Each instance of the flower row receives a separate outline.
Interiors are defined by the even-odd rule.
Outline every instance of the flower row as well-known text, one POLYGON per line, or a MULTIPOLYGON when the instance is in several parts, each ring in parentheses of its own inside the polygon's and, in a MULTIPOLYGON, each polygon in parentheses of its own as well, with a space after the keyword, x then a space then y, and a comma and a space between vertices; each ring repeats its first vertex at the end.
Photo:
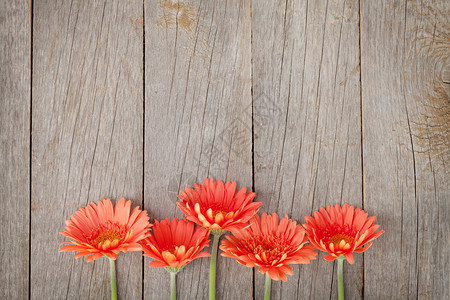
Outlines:
MULTIPOLYGON (((300 225, 286 216, 280 220, 276 213, 258 215, 257 210, 262 202, 253 202, 256 193, 248 192, 246 188, 237 191, 235 182, 224 182, 206 178, 203 185, 197 184, 180 192, 178 206, 187 216, 180 220, 174 217, 172 221, 167 219, 150 224, 147 212, 135 207, 131 212, 131 202, 121 198, 114 207, 108 198, 96 204, 92 203, 85 208, 80 208, 66 223, 66 229, 60 233, 71 239, 60 251, 77 251, 75 258, 86 256, 88 262, 104 256, 108 257, 113 267, 119 252, 136 251, 143 251, 145 256, 152 257, 149 267, 163 267, 171 273, 171 299, 176 299, 175 275, 195 258, 211 256, 209 295, 209 299, 215 299, 216 261, 220 237, 226 232, 230 232, 222 241, 220 247, 222 256, 233 258, 247 267, 259 267, 258 271, 266 275, 265 299, 270 299, 270 279, 287 281, 287 275, 293 275, 292 264, 307 264, 317 256, 315 249, 327 252, 325 259, 331 261, 338 259, 339 298, 343 297, 342 270, 342 262, 345 258, 352 265, 354 261, 353 254, 367 250, 375 239, 383 233, 374 223, 376 217, 370 217, 362 210, 346 204, 326 207, 314 212, 314 217, 306 216, 306 224, 300 225), (209 237, 210 233, 214 236, 211 253, 201 251, 210 244, 209 237)), ((115 276, 112 272, 111 289, 112 300, 117 298, 115 276)))

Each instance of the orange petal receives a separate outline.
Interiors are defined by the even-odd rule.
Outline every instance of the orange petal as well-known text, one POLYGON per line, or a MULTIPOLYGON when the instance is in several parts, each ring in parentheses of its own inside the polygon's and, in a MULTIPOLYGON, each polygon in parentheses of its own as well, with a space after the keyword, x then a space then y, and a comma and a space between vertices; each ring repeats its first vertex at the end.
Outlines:
POLYGON ((218 224, 222 222, 224 220, 224 216, 220 211, 215 217, 215 223, 219 223, 218 224))
POLYGON ((359 248, 354 250, 354 252, 359 253, 361 253, 367 250, 368 249, 372 246, 373 242, 372 242, 368 244, 363 247, 361 247, 359 248))
POLYGON ((329 261, 333 261, 337 258, 335 256, 329 255, 325 255, 324 258, 325 260, 329 261))
POLYGON ((162 254, 163 257, 166 262, 169 263, 169 264, 174 262, 175 260, 176 262, 176 257, 171 253, 168 251, 163 251, 162 254))
POLYGON ((154 260, 155 261, 151 261, 149 264, 149 267, 165 267, 168 265, 165 263, 160 261, 154 260))
POLYGON ((110 240, 107 240, 103 243, 102 248, 104 250, 109 249, 111 245, 111 244, 110 240))
POLYGON ((229 219, 233 218, 234 214, 235 213, 231 211, 229 212, 225 215, 225 219, 229 220, 229 219))
POLYGON ((213 220, 213 212, 211 208, 209 208, 206 213, 209 219, 212 220, 213 220))
POLYGON ((200 205, 201 204, 197 203, 194 205, 194 210, 197 214, 201 214, 200 205))
POLYGON ((353 264, 354 263, 354 259, 353 254, 352 252, 349 252, 345 254, 345 257, 350 264, 353 264))
POLYGON ((335 251, 334 244, 331 242, 329 245, 330 250, 333 252, 335 251))
POLYGON ((268 271, 269 277, 273 280, 278 281, 280 279, 279 274, 275 268, 270 268, 268 271))
POLYGON ((103 256, 103 254, 101 253, 95 253, 89 256, 87 256, 86 261, 89 262, 97 259, 103 256))
MULTIPOLYGON (((211 228, 210 227, 215 230, 217 229, 212 228, 213 226, 207 221, 203 221, 205 222, 202 222, 203 227, 207 228, 211 228)), ((216 225, 218 224, 214 224, 212 225, 216 225)))
POLYGON ((203 227, 209 227, 214 230, 220 230, 222 229, 218 224, 214 223, 214 224, 206 226, 204 225, 206 224, 202 224, 205 226, 203 227))
POLYGON ((179 246, 176 252, 176 256, 179 260, 183 259, 185 254, 186 254, 186 249, 184 245, 179 246))

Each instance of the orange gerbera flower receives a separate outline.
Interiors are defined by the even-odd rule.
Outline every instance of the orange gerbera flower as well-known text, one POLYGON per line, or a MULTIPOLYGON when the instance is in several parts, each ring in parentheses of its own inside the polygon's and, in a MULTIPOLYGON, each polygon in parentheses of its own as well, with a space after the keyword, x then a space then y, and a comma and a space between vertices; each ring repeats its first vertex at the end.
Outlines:
POLYGON ((153 225, 152 232, 146 239, 142 241, 143 247, 144 255, 152 258, 156 260, 150 262, 149 267, 165 267, 171 272, 177 272, 190 262, 197 258, 210 256, 209 252, 200 252, 204 247, 208 246, 208 241, 209 231, 188 221, 184 218, 180 220, 173 218, 171 222, 168 218, 160 222, 156 221, 153 225))
POLYGON ((238 230, 248 226, 248 221, 252 216, 256 214, 256 210, 261 204, 261 202, 252 202, 256 193, 248 192, 243 188, 236 194, 236 182, 226 182, 225 184, 221 181, 206 178, 203 186, 196 183, 193 189, 187 187, 185 191, 181 191, 178 197, 183 201, 178 201, 177 204, 186 215, 188 219, 216 233, 220 233, 226 230, 238 230))
POLYGON ((114 208, 109 199, 105 199, 97 204, 92 203, 85 208, 80 208, 75 214, 71 216, 71 220, 66 220, 66 230, 59 233, 70 238, 74 241, 66 241, 62 243, 70 243, 59 250, 60 252, 67 251, 81 251, 74 256, 77 258, 88 255, 87 260, 88 262, 99 258, 105 255, 111 259, 115 260, 119 252, 136 251, 142 250, 141 246, 138 242, 147 236, 150 225, 148 216, 146 211, 141 211, 137 206, 130 214, 131 202, 123 198, 118 201, 114 208))
POLYGON ((329 261, 333 261, 343 254, 347 260, 352 265, 354 261, 353 252, 361 253, 365 251, 372 245, 372 241, 385 232, 384 230, 376 231, 380 225, 374 225, 376 217, 374 216, 367 218, 368 214, 359 208, 355 208, 345 203, 342 208, 337 204, 333 207, 328 205, 326 211, 322 206, 319 211, 314 212, 314 218, 309 216, 305 217, 307 223, 303 225, 307 232, 310 241, 314 246, 323 251, 330 253, 323 258, 329 261))
POLYGON ((250 227, 242 230, 233 232, 233 236, 227 235, 220 247, 222 256, 234 258, 240 263, 249 267, 259 266, 258 272, 263 274, 267 272, 271 279, 287 281, 287 275, 292 275, 293 271, 289 264, 309 264, 311 260, 316 258, 317 254, 314 250, 314 246, 309 244, 305 245, 308 239, 302 226, 293 221, 286 215, 279 223, 279 216, 275 213, 268 215, 264 212, 261 218, 256 214, 250 221, 250 227))

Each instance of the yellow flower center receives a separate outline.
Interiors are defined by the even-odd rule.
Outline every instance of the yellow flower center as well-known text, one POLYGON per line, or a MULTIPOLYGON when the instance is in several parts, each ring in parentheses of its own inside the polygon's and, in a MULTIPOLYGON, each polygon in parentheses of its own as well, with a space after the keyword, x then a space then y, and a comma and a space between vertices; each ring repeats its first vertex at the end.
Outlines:
POLYGON ((171 247, 167 247, 163 249, 162 248, 162 252, 168 252, 172 254, 174 254, 177 247, 178 246, 169 246, 171 247))
POLYGON ((257 245, 253 252, 255 254, 262 254, 263 251, 266 255, 278 256, 281 252, 277 249, 273 247, 276 245, 273 246, 267 245, 263 245, 259 244, 261 245, 257 245))
POLYGON ((213 217, 214 217, 220 213, 222 213, 223 217, 224 216, 228 213, 226 211, 220 210, 212 210, 213 217))
POLYGON ((122 236, 121 234, 117 232, 112 230, 108 230, 99 234, 96 238, 95 241, 96 244, 103 243, 108 240, 111 242, 112 242, 115 240, 119 240, 123 237, 122 236))
POLYGON ((247 246, 249 251, 255 255, 259 255, 266 263, 271 263, 274 261, 278 261, 283 255, 291 250, 291 245, 288 245, 285 239, 272 235, 273 236, 251 238, 251 239, 247 241, 247 246))
POLYGON ((337 245, 343 240, 344 240, 346 244, 351 244, 354 240, 354 238, 342 233, 338 233, 340 234, 336 234, 330 237, 328 241, 330 243, 334 243, 332 244, 337 245))

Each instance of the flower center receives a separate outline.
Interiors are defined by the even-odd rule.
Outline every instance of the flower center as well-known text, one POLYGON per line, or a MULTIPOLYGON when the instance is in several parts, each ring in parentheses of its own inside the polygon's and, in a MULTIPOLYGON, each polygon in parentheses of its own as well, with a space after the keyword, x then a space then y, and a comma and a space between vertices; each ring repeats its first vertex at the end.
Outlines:
POLYGON ((342 240, 344 240, 346 244, 351 244, 354 240, 354 238, 342 233, 339 233, 334 235, 330 237, 329 237, 328 241, 329 243, 333 243, 335 245, 339 244, 342 240))
POLYGON ((224 216, 228 213, 222 210, 216 209, 217 210, 212 210, 213 212, 213 216, 214 218, 217 214, 222 213, 223 217, 224 216))
POLYGON ((113 230, 107 230, 109 231, 102 232, 99 234, 95 240, 95 242, 97 245, 101 243, 103 243, 107 240, 109 240, 111 242, 113 242, 115 240, 119 240, 123 237, 122 236, 120 233, 113 230))
POLYGON ((211 208, 213 216, 214 218, 217 214, 222 213, 224 215, 226 215, 228 213, 225 209, 221 203, 212 203, 209 208, 211 208))
POLYGON ((166 247, 160 250, 163 252, 168 252, 172 254, 174 254, 175 250, 176 250, 177 246, 168 246, 170 247, 166 247))
POLYGON ((280 237, 273 235, 274 236, 258 237, 253 238, 247 241, 247 246, 252 254, 259 255, 267 263, 271 263, 276 260, 279 260, 283 255, 291 250, 291 246, 286 244, 286 240, 280 237))
POLYGON ((278 249, 274 248, 275 244, 274 246, 267 245, 263 245, 259 244, 261 245, 257 245, 253 252, 254 254, 258 254, 261 256, 263 252, 267 258, 272 257, 276 257, 280 255, 281 253, 278 249))
POLYGON ((96 247, 100 244, 104 244, 108 241, 111 243, 116 240, 119 242, 125 237, 127 233, 127 229, 125 227, 115 223, 109 221, 96 227, 92 229, 91 234, 87 238, 90 244, 96 247))

